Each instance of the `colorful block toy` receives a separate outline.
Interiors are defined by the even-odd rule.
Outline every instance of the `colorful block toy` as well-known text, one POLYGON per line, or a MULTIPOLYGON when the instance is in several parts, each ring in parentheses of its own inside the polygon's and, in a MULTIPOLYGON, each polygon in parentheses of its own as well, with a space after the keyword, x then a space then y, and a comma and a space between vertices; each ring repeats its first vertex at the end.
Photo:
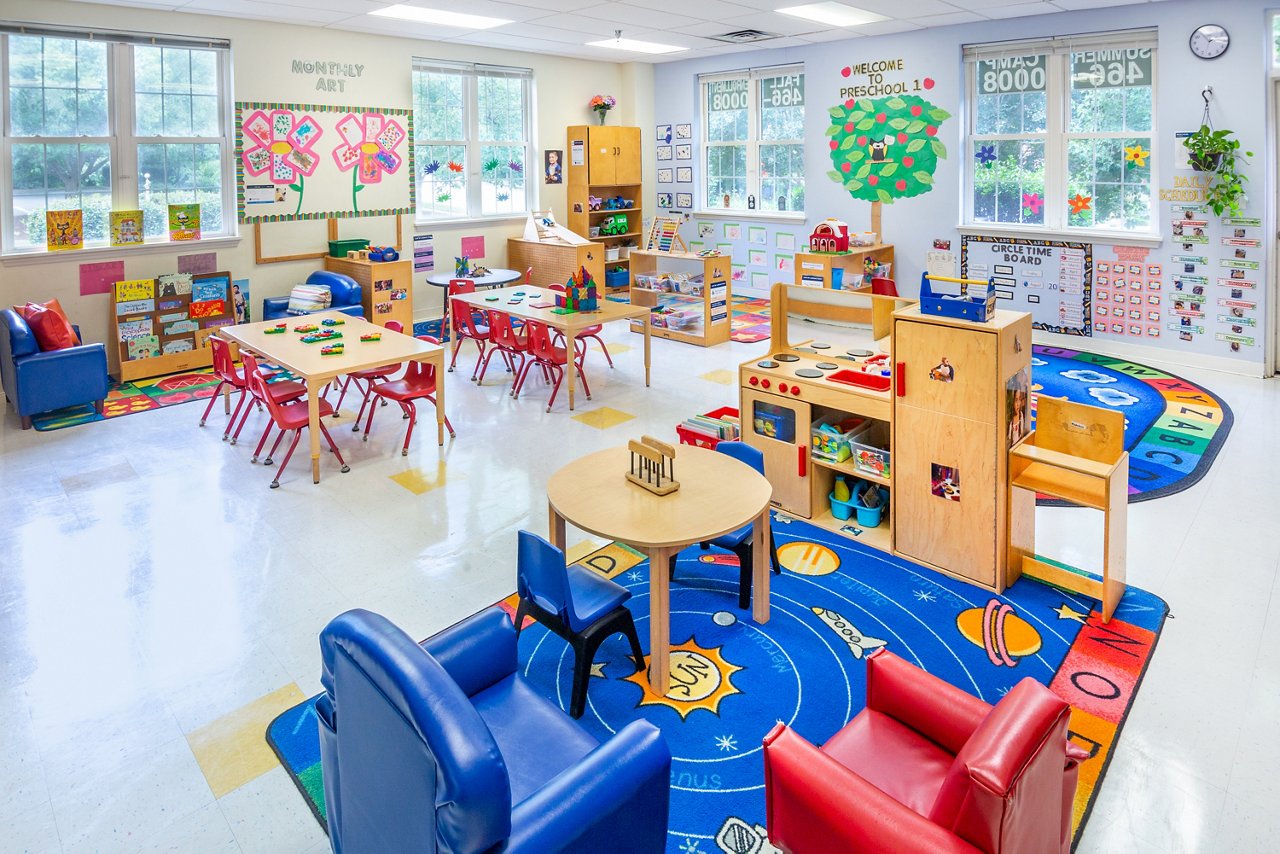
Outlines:
POLYGON ((376 333, 370 333, 362 334, 359 340, 366 343, 371 342, 377 342, 381 340, 381 333, 374 332, 376 333))
POLYGON ((584 267, 576 274, 572 275, 566 285, 565 293, 557 293, 555 298, 557 307, 578 311, 588 312, 598 310, 598 295, 597 286, 588 270, 584 267))
POLYGON ((336 341, 342 338, 342 333, 332 330, 327 330, 306 335, 301 338, 302 343, 316 343, 328 341, 336 341))
POLYGON ((281 334, 287 331, 287 323, 280 323, 272 327, 268 328, 264 330, 264 334, 281 334))
POLYGON ((340 343, 336 343, 323 346, 320 351, 322 356, 335 355, 341 355, 344 351, 344 344, 340 343))
POLYGON ((344 319, 328 318, 321 321, 322 326, 333 327, 346 324, 344 319))
POLYGON ((299 333, 311 333, 319 331, 319 326, 312 324, 301 324, 294 327, 292 331, 299 333))

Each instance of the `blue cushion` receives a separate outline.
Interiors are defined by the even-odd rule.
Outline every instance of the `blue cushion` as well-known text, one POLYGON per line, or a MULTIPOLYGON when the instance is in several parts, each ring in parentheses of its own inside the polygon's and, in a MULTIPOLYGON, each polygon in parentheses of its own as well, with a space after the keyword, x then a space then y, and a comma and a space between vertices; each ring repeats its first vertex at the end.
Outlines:
POLYGON ((570 628, 575 632, 581 631, 606 614, 623 604, 631 595, 630 591, 592 570, 575 564, 567 567, 568 580, 571 592, 574 613, 569 615, 570 628))
POLYGON ((518 804, 562 772, 578 763, 581 758, 598 746, 598 742, 560 709, 535 691, 522 679, 513 675, 471 697, 471 701, 488 728, 505 763, 511 791, 511 804, 518 804))
POLYGON ((40 352, 40 348, 32 331, 24 318, 14 310, 9 307, 0 312, 8 328, 12 357, 18 358, 40 352))
POLYGON ((721 536, 709 541, 714 546, 728 550, 732 550, 744 541, 749 539, 752 533, 753 526, 749 524, 727 534, 721 536))

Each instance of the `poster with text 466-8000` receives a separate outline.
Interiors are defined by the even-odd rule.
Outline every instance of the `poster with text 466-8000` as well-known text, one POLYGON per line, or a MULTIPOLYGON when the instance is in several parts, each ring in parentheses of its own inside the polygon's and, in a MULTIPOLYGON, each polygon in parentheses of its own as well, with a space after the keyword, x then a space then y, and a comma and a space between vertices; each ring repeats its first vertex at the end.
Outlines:
POLYGON ((994 286, 999 308, 1030 312, 1034 328, 1063 334, 1091 336, 1092 245, 1087 243, 966 235, 962 239, 961 274, 962 278, 990 280, 994 286))

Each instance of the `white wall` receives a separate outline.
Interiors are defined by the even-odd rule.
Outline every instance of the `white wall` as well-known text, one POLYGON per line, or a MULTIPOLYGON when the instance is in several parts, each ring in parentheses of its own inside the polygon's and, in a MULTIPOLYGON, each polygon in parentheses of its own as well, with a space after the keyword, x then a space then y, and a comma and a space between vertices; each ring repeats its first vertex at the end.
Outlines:
MULTIPOLYGON (((1193 252, 1210 256, 1206 333, 1186 343, 1166 327, 1157 342, 1109 334, 1083 339, 1054 337, 1089 349, 1175 363, 1193 363, 1258 375, 1264 373, 1265 341, 1274 335, 1269 322, 1274 289, 1268 263, 1276 224, 1267 164, 1271 159, 1270 94, 1267 71, 1271 48, 1265 0, 1233 0, 1214 4, 1207 15, 1205 4, 1191 0, 1057 14, 845 40, 806 47, 752 52, 660 65, 655 72, 654 91, 661 94, 654 114, 659 123, 693 122, 699 135, 697 73, 804 62, 806 73, 806 223, 769 224, 769 258, 772 262, 775 230, 807 235, 815 223, 828 216, 843 218, 857 231, 869 228, 869 203, 854 200, 829 177, 828 108, 842 101, 839 89, 856 81, 840 76, 842 67, 874 60, 904 58, 904 72, 885 81, 931 77, 937 86, 921 94, 952 114, 939 131, 949 155, 939 163, 932 192, 884 206, 883 238, 896 245, 896 278, 904 291, 914 293, 933 239, 950 240, 955 251, 960 249, 961 187, 964 75, 961 49, 964 44, 1147 27, 1158 27, 1157 148, 1161 166, 1160 188, 1173 188, 1174 176, 1191 177, 1191 172, 1173 172, 1173 132, 1198 128, 1202 109, 1201 88, 1212 84, 1216 94, 1212 117, 1217 127, 1230 127, 1255 155, 1247 170, 1250 201, 1243 215, 1263 218, 1263 226, 1249 231, 1263 241, 1261 249, 1249 249, 1249 260, 1262 259, 1253 329, 1248 329, 1258 344, 1233 352, 1213 335, 1230 328, 1216 322, 1217 298, 1229 293, 1216 285, 1219 259, 1230 254, 1217 240, 1225 230, 1211 217, 1212 243, 1193 252), (1232 35, 1231 49, 1219 60, 1208 62, 1193 58, 1186 45, 1191 31, 1207 21, 1224 25, 1232 35)), ((1148 263, 1162 263, 1170 283, 1171 255, 1182 252, 1167 240, 1151 251, 1148 263)), ((744 224, 742 240, 734 247, 735 264, 746 263, 748 219, 726 216, 712 222, 739 221, 744 224)), ((1156 224, 1164 235, 1170 235, 1170 202, 1162 202, 1156 224)), ((1095 259, 1110 259, 1112 239, 1094 242, 1095 259)), ((695 156, 694 188, 698 188, 702 171, 695 156)), ((707 243, 725 242, 718 224, 716 238, 707 243)), ((746 267, 747 279, 764 268, 746 267)), ((687 189, 663 185, 655 190, 687 189)), ((686 228, 696 240, 696 225, 686 228)))
MULTIPOLYGON (((652 71, 649 66, 588 61, 414 39, 388 37, 285 24, 47 0, 0 0, 0 20, 226 38, 232 42, 233 99, 412 108, 411 61, 419 57, 532 67, 536 83, 535 164, 530 164, 530 176, 537 180, 540 207, 550 206, 563 221, 565 214, 565 186, 541 184, 542 149, 565 149, 565 126, 595 121, 586 104, 594 93, 616 94, 620 104, 610 117, 610 125, 651 120, 652 71), (315 78, 290 72, 294 59, 323 58, 366 66, 360 78, 347 80, 345 93, 317 92, 315 78)), ((211 250, 185 243, 174 248, 119 250, 104 255, 86 250, 70 257, 0 260, 0 301, 7 304, 58 297, 89 340, 106 340, 109 328, 107 295, 79 296, 78 264, 124 257, 127 278, 147 278, 176 270, 176 256, 211 250)), ((256 315, 263 297, 282 295, 320 264, 319 260, 255 265, 253 228, 241 225, 239 241, 216 246, 219 268, 250 279, 256 315)), ((522 233, 522 220, 494 224, 422 228, 435 236, 437 265, 452 264, 463 236, 485 235, 487 266, 506 264, 506 238, 522 233)), ((327 238, 324 221, 264 225, 264 256, 323 250, 327 238)), ((341 219, 340 235, 369 237, 380 243, 394 241, 393 218, 341 219)), ((441 290, 428 286, 420 273, 415 276, 415 315, 439 315, 441 290)), ((402 238, 409 253, 415 231, 411 216, 405 216, 402 238)))

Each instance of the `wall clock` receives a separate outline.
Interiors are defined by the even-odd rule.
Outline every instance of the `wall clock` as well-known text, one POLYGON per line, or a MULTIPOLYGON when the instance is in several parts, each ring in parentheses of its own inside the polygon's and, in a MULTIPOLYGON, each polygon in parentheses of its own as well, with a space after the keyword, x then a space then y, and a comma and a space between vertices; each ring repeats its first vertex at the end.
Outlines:
POLYGON ((1217 25, 1204 25, 1197 28, 1191 35, 1189 39, 1189 46, 1194 55, 1202 59, 1215 59, 1223 55, 1228 49, 1230 37, 1224 27, 1217 25))

